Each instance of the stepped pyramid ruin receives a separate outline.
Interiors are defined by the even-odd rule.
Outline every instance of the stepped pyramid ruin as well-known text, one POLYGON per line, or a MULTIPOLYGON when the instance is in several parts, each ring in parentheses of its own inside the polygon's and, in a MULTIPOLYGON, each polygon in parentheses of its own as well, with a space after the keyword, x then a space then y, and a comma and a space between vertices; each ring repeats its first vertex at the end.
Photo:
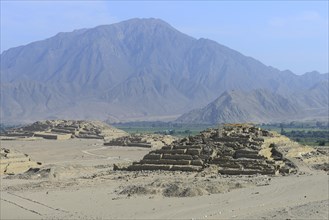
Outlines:
POLYGON ((265 130, 256 127, 250 124, 227 124, 217 129, 208 129, 195 136, 190 136, 174 142, 170 145, 165 146, 158 150, 152 151, 145 155, 143 159, 123 169, 131 171, 150 170, 187 171, 201 171, 212 165, 218 167, 219 174, 236 175, 251 175, 255 174, 272 175, 276 175, 280 173, 288 173, 293 171, 290 162, 286 160, 273 144, 265 143, 264 139, 271 138, 272 134, 265 130))
POLYGON ((47 139, 63 140, 73 138, 87 138, 98 139, 115 138, 123 136, 128 135, 127 133, 123 131, 110 126, 102 122, 96 121, 70 120, 47 120, 45 121, 39 121, 29 125, 18 128, 15 128, 5 132, 2 136, 13 137, 25 138, 32 137, 39 137, 47 139))
POLYGON ((1 148, 0 151, 0 175, 3 174, 15 174, 27 171, 31 168, 38 167, 42 164, 41 163, 32 161, 30 157, 27 155, 17 151, 3 148, 1 148))

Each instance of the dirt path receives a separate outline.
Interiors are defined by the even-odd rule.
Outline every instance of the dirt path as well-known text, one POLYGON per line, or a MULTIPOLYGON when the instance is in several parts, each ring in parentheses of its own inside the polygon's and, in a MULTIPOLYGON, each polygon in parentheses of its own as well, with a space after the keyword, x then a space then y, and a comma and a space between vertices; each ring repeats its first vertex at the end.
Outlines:
MULTIPOLYGON (((70 212, 60 208, 55 208, 48 205, 40 202, 14 193, 8 192, 1 192, 1 209, 14 208, 14 215, 20 218, 38 219, 49 218, 52 216, 67 216, 70 212)), ((1 216, 2 220, 3 216, 1 216)))
POLYGON ((106 149, 106 147, 101 147, 99 148, 93 148, 85 150, 82 150, 81 152, 88 155, 93 156, 104 158, 108 158, 108 157, 104 155, 100 155, 92 153, 91 152, 99 150, 106 149))

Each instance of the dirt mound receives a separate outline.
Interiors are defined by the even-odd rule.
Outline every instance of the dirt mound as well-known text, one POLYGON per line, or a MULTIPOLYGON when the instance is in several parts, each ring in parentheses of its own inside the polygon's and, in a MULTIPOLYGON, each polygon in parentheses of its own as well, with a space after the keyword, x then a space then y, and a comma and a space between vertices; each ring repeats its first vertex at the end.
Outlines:
POLYGON ((55 180, 53 179, 60 180, 64 180, 81 177, 88 174, 93 173, 94 169, 89 167, 85 167, 78 165, 63 166, 55 165, 49 165, 45 166, 36 168, 31 168, 25 172, 20 174, 14 175, 7 177, 9 179, 27 179, 29 180, 44 179, 55 180))
POLYGON ((262 176, 254 176, 251 178, 244 176, 233 178, 226 178, 215 175, 209 175, 202 173, 205 175, 194 174, 190 173, 161 171, 154 172, 155 178, 151 181, 145 181, 145 175, 150 177, 149 171, 144 171, 147 173, 140 173, 135 176, 133 181, 129 181, 129 183, 121 187, 117 190, 119 195, 125 195, 130 196, 137 195, 160 195, 166 197, 192 197, 227 192, 238 188, 242 188, 253 185, 265 185, 269 184, 270 178, 262 176))
POLYGON ((159 170, 182 171, 201 171, 211 165, 216 165, 219 169, 218 173, 230 175, 251 175, 255 174, 274 175, 281 173, 287 173, 294 172, 294 168, 293 164, 286 160, 275 144, 270 143, 269 141, 265 142, 266 139, 272 139, 272 133, 249 124, 227 124, 217 129, 209 129, 203 132, 199 135, 186 137, 169 145, 167 145, 158 150, 152 151, 144 157, 141 161, 134 163, 126 169, 131 171, 146 170, 159 170))
POLYGON ((119 137, 129 135, 123 131, 110 126, 102 122, 98 121, 69 120, 47 120, 45 121, 39 121, 29 125, 18 128, 15 128, 5 132, 3 135, 7 137, 38 137, 42 138, 49 139, 63 140, 73 138, 81 138, 104 139, 111 139, 119 137))
POLYGON ((34 167, 38 167, 42 164, 41 163, 32 161, 30 157, 26 154, 19 152, 20 151, 10 150, 5 148, 1 148, 0 153, 0 175, 4 174, 8 174, 13 175, 19 173, 24 172, 29 169, 34 167))

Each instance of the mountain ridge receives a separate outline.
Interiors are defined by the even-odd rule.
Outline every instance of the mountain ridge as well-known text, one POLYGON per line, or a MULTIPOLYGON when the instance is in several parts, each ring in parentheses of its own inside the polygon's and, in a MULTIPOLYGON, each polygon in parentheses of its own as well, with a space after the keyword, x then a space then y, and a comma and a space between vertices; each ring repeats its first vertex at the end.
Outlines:
POLYGON ((322 91, 317 90, 315 94, 312 94, 312 87, 306 92, 301 94, 296 94, 285 97, 279 94, 263 89, 256 89, 248 92, 242 91, 226 91, 219 96, 219 97, 202 108, 193 110, 184 114, 175 120, 180 123, 205 124, 232 123, 250 122, 255 123, 264 123, 299 120, 308 119, 311 111, 312 119, 320 119, 322 120, 328 117, 328 110, 329 102, 327 96, 322 94, 329 90, 328 83, 322 82, 323 86, 322 91))
POLYGON ((167 23, 158 19, 131 19, 115 24, 98 26, 94 28, 78 30, 71 32, 60 33, 50 38, 7 50, 1 54, 1 95, 6 98, 1 98, 1 112, 4 119, 9 121, 14 120, 24 121, 33 118, 37 120, 41 119, 76 116, 76 119, 87 119, 91 118, 105 120, 109 117, 124 119, 141 117, 175 115, 180 114, 194 108, 199 108, 214 100, 218 95, 227 90, 243 90, 248 91, 261 88, 286 96, 307 89, 328 78, 328 74, 310 73, 303 76, 298 76, 289 71, 282 71, 265 65, 253 58, 249 57, 211 40, 205 39, 196 39, 178 31, 167 23), (25 101, 27 97, 31 97, 30 103, 25 101), (11 112, 12 107, 16 109, 16 114, 11 112), (41 96, 47 89, 46 96, 41 96), (34 109, 32 105, 41 107, 34 109), (51 102, 53 108, 48 107, 51 102))

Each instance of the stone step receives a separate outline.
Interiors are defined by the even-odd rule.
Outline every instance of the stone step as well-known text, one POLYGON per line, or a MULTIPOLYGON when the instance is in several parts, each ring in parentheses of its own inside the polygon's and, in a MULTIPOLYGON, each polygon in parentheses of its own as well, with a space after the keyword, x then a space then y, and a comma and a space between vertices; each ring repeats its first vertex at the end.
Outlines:
POLYGON ((172 165, 167 165, 157 164, 159 165, 153 164, 134 164, 130 166, 126 169, 130 171, 134 171, 151 170, 169 170, 174 166, 172 165))
POLYGON ((273 170, 251 170, 243 169, 245 170, 237 169, 222 169, 218 171, 220 172, 218 173, 225 175, 252 175, 256 174, 267 175, 277 175, 278 173, 277 171, 273 170))
POLYGON ((240 149, 242 150, 236 150, 236 154, 253 154, 257 155, 258 153, 258 151, 246 150, 240 149))
POLYGON ((14 137, 31 137, 35 134, 34 133, 28 132, 24 132, 20 133, 6 133, 5 136, 14 137))
POLYGON ((243 158, 258 159, 266 159, 265 157, 261 155, 249 154, 238 154, 237 156, 236 154, 234 158, 239 159, 239 158, 243 158))
POLYGON ((162 154, 185 154, 187 150, 188 149, 176 149, 168 150, 158 149, 160 150, 156 150, 155 153, 162 154))
POLYGON ((234 157, 235 159, 242 158, 259 159, 265 159, 265 157, 264 156, 257 154, 259 153, 258 151, 246 150, 237 150, 234 155, 234 157))
POLYGON ((193 160, 193 159, 192 155, 187 155, 181 154, 177 155, 167 154, 163 154, 162 158, 165 159, 180 160, 193 160))
POLYGON ((138 147, 150 148, 153 146, 151 144, 147 143, 128 143, 127 146, 138 147))
POLYGON ((174 171, 193 172, 198 172, 202 170, 202 167, 200 166, 186 165, 171 165, 153 164, 135 164, 128 167, 127 170, 132 171, 153 170, 151 171, 158 170, 162 170, 169 171, 167 170, 174 171))
POLYGON ((188 165, 192 162, 189 160, 174 160, 164 159, 156 160, 144 159, 139 162, 141 164, 161 164, 178 165, 188 165))
POLYGON ((204 162, 200 159, 195 159, 197 160, 192 160, 191 163, 191 165, 198 166, 203 166, 204 164, 204 162))
POLYGON ((198 166, 191 166, 193 165, 187 166, 180 166, 174 165, 176 166, 171 166, 173 167, 169 170, 176 171, 192 172, 198 172, 202 170, 202 167, 198 166))
POLYGON ((238 159, 239 158, 247 158, 251 159, 262 160, 267 159, 265 157, 261 155, 248 154, 244 155, 239 155, 238 157, 234 157, 238 159))
POLYGON ((76 132, 74 131, 68 130, 56 128, 54 128, 50 130, 52 131, 50 132, 56 132, 60 133, 73 134, 76 132))
POLYGON ((164 146, 160 149, 165 150, 170 150, 174 148, 171 146, 164 146))
POLYGON ((84 134, 82 135, 80 134, 75 136, 78 138, 93 139, 104 139, 104 137, 103 136, 93 135, 84 134))
POLYGON ((234 162, 235 161, 221 162, 216 161, 212 161, 208 163, 211 164, 216 164, 221 167, 230 168, 232 168, 241 169, 242 167, 243 166, 239 164, 234 162))
POLYGON ((250 170, 259 169, 275 169, 274 166, 266 164, 258 164, 248 163, 250 164, 245 164, 242 166, 246 169, 252 169, 250 170))
POLYGON ((202 150, 200 149, 196 149, 190 148, 188 149, 187 149, 186 153, 190 155, 200 155, 200 154, 202 150))
POLYGON ((249 137, 232 137, 227 136, 223 137, 220 137, 215 139, 216 141, 223 142, 233 142, 242 143, 246 143, 250 142, 249 139, 249 137))
POLYGON ((148 154, 144 156, 143 159, 158 160, 162 158, 163 154, 148 154))
POLYGON ((33 135, 36 137, 41 137, 47 139, 62 140, 64 140, 71 139, 72 135, 70 134, 62 134, 46 133, 41 133, 37 132, 33 135))
POLYGON ((174 146, 173 149, 198 149, 202 150, 204 148, 202 146, 192 145, 181 145, 177 146, 174 146))

